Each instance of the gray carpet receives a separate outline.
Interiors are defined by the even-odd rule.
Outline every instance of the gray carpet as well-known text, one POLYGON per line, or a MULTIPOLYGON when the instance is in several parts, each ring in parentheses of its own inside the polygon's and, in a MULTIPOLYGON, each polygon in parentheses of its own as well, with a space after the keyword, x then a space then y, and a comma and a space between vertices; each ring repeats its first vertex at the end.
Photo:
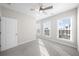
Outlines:
POLYGON ((0 53, 1 56, 79 56, 79 54, 77 50, 75 49, 77 48, 74 48, 67 46, 59 44, 55 42, 51 42, 46 40, 40 39, 36 39, 38 40, 32 41, 29 43, 24 44, 16 47, 14 48, 12 48, 8 50, 4 51, 0 53))

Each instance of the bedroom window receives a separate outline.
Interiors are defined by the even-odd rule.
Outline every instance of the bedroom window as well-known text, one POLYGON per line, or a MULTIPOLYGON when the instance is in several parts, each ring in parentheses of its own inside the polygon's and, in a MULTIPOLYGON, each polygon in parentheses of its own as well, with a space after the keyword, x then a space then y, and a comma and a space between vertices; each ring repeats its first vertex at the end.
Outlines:
POLYGON ((57 33, 58 38, 62 38, 66 40, 71 40, 72 30, 72 21, 71 17, 66 17, 64 18, 63 18, 57 21, 57 29, 58 35, 57 33))
POLYGON ((45 36, 49 36, 49 38, 51 34, 50 30, 51 32, 51 24, 48 20, 48 22, 44 22, 43 25, 43 33, 45 36))
POLYGON ((36 26, 37 30, 37 33, 40 34, 41 34, 41 27, 40 23, 37 23, 37 28, 36 26))

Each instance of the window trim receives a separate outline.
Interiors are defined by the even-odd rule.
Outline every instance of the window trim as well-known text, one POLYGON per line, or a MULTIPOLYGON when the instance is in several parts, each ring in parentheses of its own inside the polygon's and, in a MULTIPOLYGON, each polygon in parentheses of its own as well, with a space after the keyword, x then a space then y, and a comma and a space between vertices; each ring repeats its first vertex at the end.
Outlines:
POLYGON ((46 21, 44 22, 43 23, 43 27, 45 22, 46 23, 50 22, 48 23, 50 23, 49 35, 49 36, 44 34, 44 27, 43 29, 43 36, 50 38, 51 36, 51 21, 46 21))
MULTIPOLYGON (((72 29, 73 17, 71 16, 67 16, 62 18, 61 18, 57 20, 57 23, 59 22, 58 21, 67 17, 71 19, 71 27, 70 36, 70 40, 62 38, 59 38, 59 34, 58 27, 57 28, 57 39, 60 40, 71 42, 73 42, 72 35, 73 27, 72 29)), ((57 24, 57 25, 58 25, 58 24, 57 24)))

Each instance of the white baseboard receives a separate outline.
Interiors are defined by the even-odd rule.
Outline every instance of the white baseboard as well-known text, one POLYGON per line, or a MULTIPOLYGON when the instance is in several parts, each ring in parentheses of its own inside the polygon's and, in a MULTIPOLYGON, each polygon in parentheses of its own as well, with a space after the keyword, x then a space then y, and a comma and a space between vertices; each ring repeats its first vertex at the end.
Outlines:
MULTIPOLYGON (((28 43, 34 40, 30 40, 31 41, 25 41, 21 43, 18 43, 18 46, 23 44, 28 43)), ((35 40, 37 39, 33 39, 35 40)))
MULTIPOLYGON (((21 43, 17 43, 17 45, 11 48, 13 48, 23 44, 28 43, 34 40, 30 40, 31 41, 25 41, 21 43)), ((3 51, 9 50, 7 49, 3 49, 5 50, 1 49, 1 53, 3 51)), ((33 39, 35 40, 37 39, 33 39)), ((9 49, 11 49, 10 47, 9 49)))

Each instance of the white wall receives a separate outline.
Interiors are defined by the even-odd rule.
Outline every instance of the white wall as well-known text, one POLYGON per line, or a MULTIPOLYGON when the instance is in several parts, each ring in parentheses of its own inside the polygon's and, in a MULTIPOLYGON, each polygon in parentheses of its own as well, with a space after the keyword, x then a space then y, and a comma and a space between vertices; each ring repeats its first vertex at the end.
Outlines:
POLYGON ((0 17, 1 15, 1 5, 0 7, 0 17))
POLYGON ((52 33, 51 31, 51 37, 49 38, 42 35, 44 33, 41 34, 41 38, 53 41, 58 42, 62 44, 68 45, 69 46, 76 47, 77 45, 77 31, 76 33, 77 29, 76 26, 76 22, 77 18, 76 20, 77 16, 76 18, 77 14, 77 10, 76 9, 72 9, 74 10, 71 10, 61 13, 57 15, 46 18, 40 21, 37 21, 42 23, 48 21, 51 21, 51 29, 52 33), (57 20, 58 20, 64 17, 68 17, 66 16, 73 16, 73 22, 72 27, 73 25, 73 33, 72 38, 73 42, 70 42, 58 39, 57 36, 57 20))
MULTIPOLYGON (((0 17, 1 15, 1 5, 0 7, 0 17)), ((0 37, 0 46, 1 44, 1 35, 0 37)), ((1 30, 1 23, 0 25, 0 32, 1 30)), ((1 52, 1 47, 0 50, 1 52)))
POLYGON ((8 9, 4 7, 3 6, 1 10, 2 14, 2 17, 9 17, 17 19, 18 24, 17 25, 17 30, 18 34, 17 36, 18 38, 17 37, 18 43, 19 44, 26 43, 36 39, 36 19, 33 17, 29 15, 23 14, 10 9, 8 9))
POLYGON ((79 6, 77 9, 77 48, 79 52, 79 6))

